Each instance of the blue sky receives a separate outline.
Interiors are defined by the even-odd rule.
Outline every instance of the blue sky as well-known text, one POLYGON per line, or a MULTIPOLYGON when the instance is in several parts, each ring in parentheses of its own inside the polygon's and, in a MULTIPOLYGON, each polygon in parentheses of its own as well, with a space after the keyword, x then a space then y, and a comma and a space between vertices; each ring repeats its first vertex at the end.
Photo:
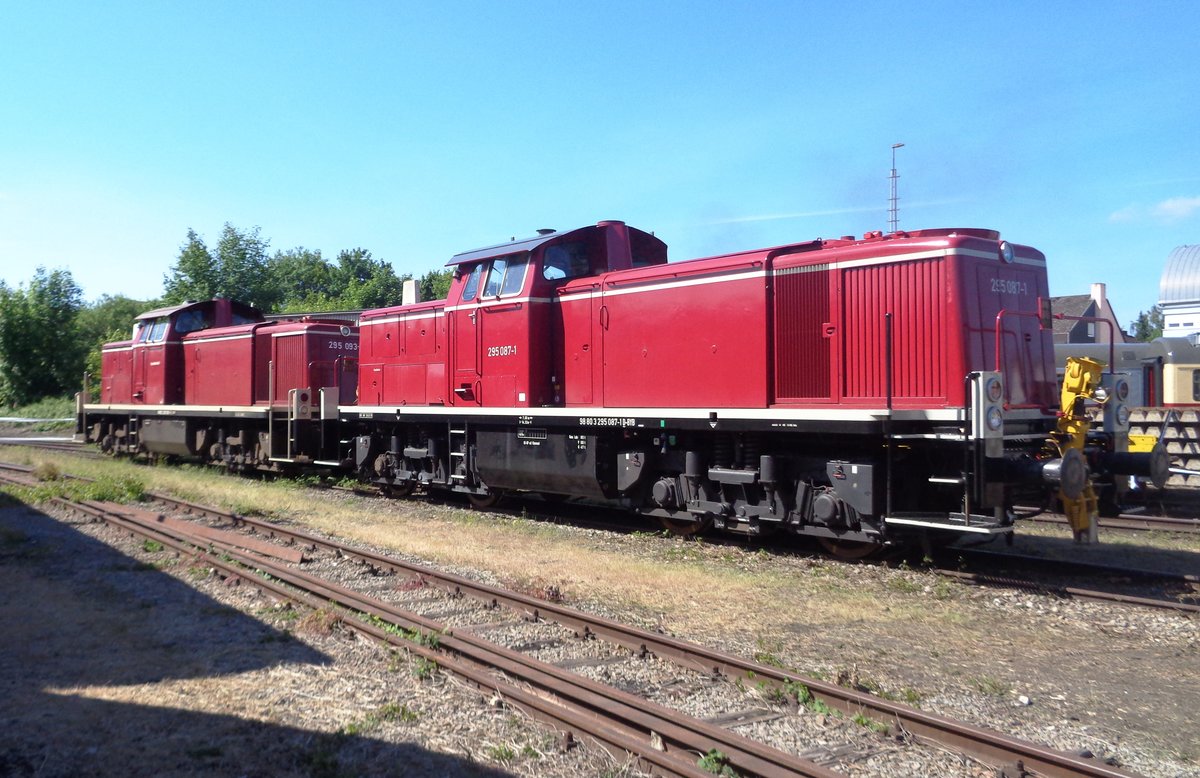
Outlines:
POLYGON ((1155 303, 1166 255, 1177 245, 1200 242, 1200 62, 1195 55, 1200 2, 821 3, 811 2, 323 2, 0 2, 0 280, 27 283, 37 265, 70 269, 89 300, 106 294, 157 297, 190 227, 214 245, 224 223, 259 229, 275 251, 303 246, 333 258, 341 248, 365 247, 403 273, 439 268, 455 253, 550 227, 564 229, 613 218, 655 232, 669 244, 672 260, 887 228, 891 143, 904 142, 898 154, 901 228, 980 225, 1041 249, 1049 256, 1052 295, 1081 294, 1102 280, 1123 323, 1155 303))

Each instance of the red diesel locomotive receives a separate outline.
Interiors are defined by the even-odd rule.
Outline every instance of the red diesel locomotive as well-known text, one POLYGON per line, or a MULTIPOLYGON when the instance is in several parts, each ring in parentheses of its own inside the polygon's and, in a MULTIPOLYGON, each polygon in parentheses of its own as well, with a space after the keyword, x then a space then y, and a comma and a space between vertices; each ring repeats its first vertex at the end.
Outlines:
POLYGON ((336 449, 338 404, 354 402, 358 343, 357 329, 336 321, 266 322, 258 309, 223 298, 150 311, 137 317, 131 340, 106 344, 102 349, 101 402, 94 404, 82 397, 76 431, 108 452, 199 457, 237 469, 278 466, 282 463, 311 463, 313 452, 336 449))
MULTIPOLYGON (((752 535, 783 531, 817 537, 836 552, 851 553, 916 535, 936 538, 1011 533, 1014 501, 1062 491, 1077 498, 1090 474, 1080 453, 1048 445, 1059 417, 1052 338, 1040 301, 1048 299, 1045 257, 1033 248, 1001 241, 997 232, 977 229, 938 229, 813 241, 670 264, 662 240, 619 222, 603 222, 456 255, 448 298, 363 312, 357 337, 329 324, 266 325, 213 319, 210 328, 185 333, 179 323, 195 306, 145 313, 177 348, 182 391, 106 396, 81 408, 81 431, 111 448, 199 456, 233 465, 269 467, 302 461, 354 469, 362 478, 403 494, 415 488, 461 492, 482 507, 509 491, 614 500, 680 533, 714 527, 752 535), (240 373, 229 360, 193 353, 238 342, 240 373), (191 381, 211 382, 229 394, 189 394, 191 381), (306 353, 281 350, 292 326, 306 353), (357 402, 348 401, 354 356, 357 360, 357 402)), ((121 385, 115 355, 132 351, 136 386, 139 359, 151 346, 135 341, 106 347, 105 387, 121 385)))

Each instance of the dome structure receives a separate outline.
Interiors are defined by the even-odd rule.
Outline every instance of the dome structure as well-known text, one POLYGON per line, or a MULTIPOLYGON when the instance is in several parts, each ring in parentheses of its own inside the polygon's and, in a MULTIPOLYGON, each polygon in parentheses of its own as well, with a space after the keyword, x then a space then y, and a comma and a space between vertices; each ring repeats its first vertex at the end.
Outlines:
POLYGON ((1160 304, 1165 306, 1172 304, 1200 302, 1200 245, 1184 245, 1171 250, 1160 281, 1160 304))

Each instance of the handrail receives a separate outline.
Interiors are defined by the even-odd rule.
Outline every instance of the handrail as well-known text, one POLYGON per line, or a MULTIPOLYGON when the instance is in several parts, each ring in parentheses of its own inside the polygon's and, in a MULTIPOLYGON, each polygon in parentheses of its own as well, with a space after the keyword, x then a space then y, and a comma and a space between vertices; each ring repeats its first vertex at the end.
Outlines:
MULTIPOLYGON (((1038 318, 1039 322, 1039 330, 1047 329, 1041 311, 1023 311, 1002 309, 996 314, 995 325, 995 372, 1002 372, 1003 331, 1002 327, 1003 319, 1006 315, 1038 318)), ((1052 314, 1052 318, 1062 320, 1089 321, 1096 321, 1106 324, 1109 329, 1109 373, 1112 374, 1115 356, 1115 329, 1112 321, 1098 317, 1073 316, 1061 314, 1052 314)), ((1005 408, 1022 409, 1045 408, 1045 406, 1034 404, 1012 404, 1006 403, 1005 408)))
POLYGON ((1112 321, 1101 317, 1072 316, 1064 314, 1053 314, 1053 318, 1061 320, 1088 321, 1100 322, 1106 324, 1109 329, 1109 350, 1108 371, 1110 375, 1114 373, 1115 355, 1115 328, 1112 321))

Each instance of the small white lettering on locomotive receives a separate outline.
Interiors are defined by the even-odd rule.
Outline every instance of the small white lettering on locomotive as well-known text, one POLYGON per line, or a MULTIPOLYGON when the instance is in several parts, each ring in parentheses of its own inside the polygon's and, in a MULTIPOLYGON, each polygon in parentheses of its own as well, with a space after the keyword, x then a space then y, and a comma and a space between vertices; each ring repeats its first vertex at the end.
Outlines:
POLYGON ((488 348, 486 353, 488 357, 494 357, 515 356, 517 353, 517 345, 503 345, 501 346, 492 346, 488 348))
POLYGON ((1027 282, 997 278, 991 278, 991 291, 1003 294, 1022 295, 1028 294, 1028 287, 1027 282))
POLYGON ((358 343, 354 341, 331 341, 328 342, 328 347, 332 350, 338 350, 350 352, 357 351, 358 349, 358 343))
POLYGON ((632 427, 636 425, 636 419, 632 418, 612 417, 580 417, 579 422, 580 426, 609 426, 632 427))

